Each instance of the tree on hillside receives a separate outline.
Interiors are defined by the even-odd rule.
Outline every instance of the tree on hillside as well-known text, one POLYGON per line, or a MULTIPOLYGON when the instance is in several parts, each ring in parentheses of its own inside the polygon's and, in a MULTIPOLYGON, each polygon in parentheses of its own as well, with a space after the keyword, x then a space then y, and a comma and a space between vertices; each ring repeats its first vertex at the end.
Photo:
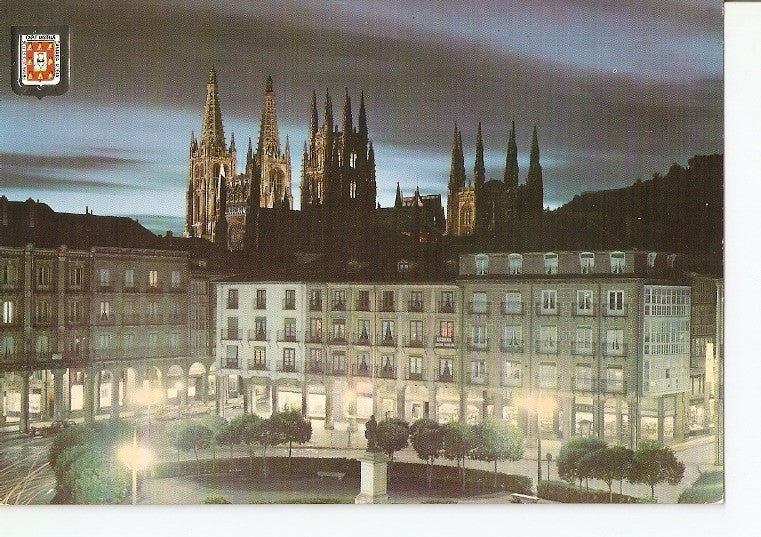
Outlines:
POLYGON ((312 431, 311 421, 303 417, 301 411, 294 409, 281 412, 274 413, 270 419, 271 425, 280 435, 284 443, 288 442, 288 470, 290 474, 291 465, 292 445, 295 442, 302 445, 311 439, 312 431))
POLYGON ((472 456, 477 460, 488 462, 494 462, 494 474, 493 487, 497 489, 497 461, 502 460, 518 461, 522 458, 524 451, 524 438, 522 430, 506 421, 487 418, 486 420, 475 426, 475 448, 472 456))
POLYGON ((582 459, 591 452, 604 448, 607 444, 601 439, 594 437, 584 437, 578 436, 570 439, 562 444, 557 461, 558 473, 559 477, 569 483, 575 483, 578 479, 580 489, 586 472, 581 467, 581 473, 579 464, 582 459))
POLYGON ((387 418, 378 423, 376 433, 377 446, 389 456, 389 468, 387 476, 387 482, 390 482, 394 459, 394 453, 407 447, 409 439, 409 426, 407 422, 397 418, 387 418))
POLYGON ((465 490, 465 461, 472 453, 476 445, 476 434, 475 427, 466 423, 457 421, 453 421, 443 425, 443 455, 450 460, 456 460, 460 477, 462 490, 465 490))
POLYGON ((672 485, 677 485, 683 477, 685 469, 685 464, 677 460, 673 451, 668 447, 662 447, 656 442, 649 440, 642 440, 633 456, 630 481, 649 485, 651 489, 651 498, 654 498, 654 486, 665 481, 672 485))
POLYGON ((428 489, 432 488, 433 472, 433 465, 434 461, 439 455, 441 451, 443 443, 443 431, 440 425, 436 422, 427 418, 421 418, 413 423, 411 427, 412 432, 411 437, 412 444, 419 458, 427 462, 427 483, 428 489))

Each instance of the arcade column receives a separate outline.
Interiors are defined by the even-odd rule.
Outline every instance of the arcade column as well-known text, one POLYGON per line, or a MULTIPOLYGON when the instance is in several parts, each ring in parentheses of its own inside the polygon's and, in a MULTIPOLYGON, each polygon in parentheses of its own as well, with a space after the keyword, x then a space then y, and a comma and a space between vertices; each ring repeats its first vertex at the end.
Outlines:
POLYGON ((21 404, 19 426, 19 432, 26 433, 29 429, 29 383, 29 372, 23 371, 18 373, 21 377, 22 382, 21 385, 21 404))
POLYGON ((54 420, 58 421, 66 419, 66 410, 64 406, 63 389, 63 379, 64 369, 53 369, 54 387, 54 401, 53 410, 54 420))

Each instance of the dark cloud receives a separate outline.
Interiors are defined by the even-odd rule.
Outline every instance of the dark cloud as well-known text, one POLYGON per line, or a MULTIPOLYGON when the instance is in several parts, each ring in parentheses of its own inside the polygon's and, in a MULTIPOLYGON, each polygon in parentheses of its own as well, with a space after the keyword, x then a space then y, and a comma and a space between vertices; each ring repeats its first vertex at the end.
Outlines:
POLYGON ((10 169, 63 170, 94 171, 104 171, 118 169, 137 169, 146 164, 146 161, 139 159, 116 157, 94 154, 72 155, 51 155, 8 153, 0 153, 0 174, 3 170, 10 169))
POLYGON ((117 183, 106 181, 87 179, 69 179, 58 176, 46 175, 39 175, 32 172, 28 173, 0 170, 0 189, 31 189, 43 191, 68 192, 72 191, 102 193, 116 193, 135 190, 136 185, 129 183, 117 183))

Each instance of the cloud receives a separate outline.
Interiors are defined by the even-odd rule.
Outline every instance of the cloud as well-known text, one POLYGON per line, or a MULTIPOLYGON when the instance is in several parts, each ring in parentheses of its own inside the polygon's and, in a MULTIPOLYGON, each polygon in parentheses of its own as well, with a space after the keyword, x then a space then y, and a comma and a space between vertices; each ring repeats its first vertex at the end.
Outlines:
POLYGON ((57 191, 61 192, 78 191, 105 193, 109 192, 114 193, 136 190, 136 184, 118 183, 99 180, 83 179, 74 179, 57 176, 34 174, 36 173, 10 172, 2 170, 0 174, 0 189, 30 189, 42 191, 57 191))

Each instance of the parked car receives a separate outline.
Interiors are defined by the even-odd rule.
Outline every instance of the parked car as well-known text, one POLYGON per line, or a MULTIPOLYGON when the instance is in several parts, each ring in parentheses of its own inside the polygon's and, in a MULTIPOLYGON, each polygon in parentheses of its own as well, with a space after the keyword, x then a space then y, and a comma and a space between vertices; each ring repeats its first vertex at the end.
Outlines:
POLYGON ((30 427, 29 436, 33 438, 36 436, 48 436, 59 433, 62 430, 74 425, 74 422, 69 420, 58 420, 52 422, 49 426, 36 427, 34 426, 30 427))

